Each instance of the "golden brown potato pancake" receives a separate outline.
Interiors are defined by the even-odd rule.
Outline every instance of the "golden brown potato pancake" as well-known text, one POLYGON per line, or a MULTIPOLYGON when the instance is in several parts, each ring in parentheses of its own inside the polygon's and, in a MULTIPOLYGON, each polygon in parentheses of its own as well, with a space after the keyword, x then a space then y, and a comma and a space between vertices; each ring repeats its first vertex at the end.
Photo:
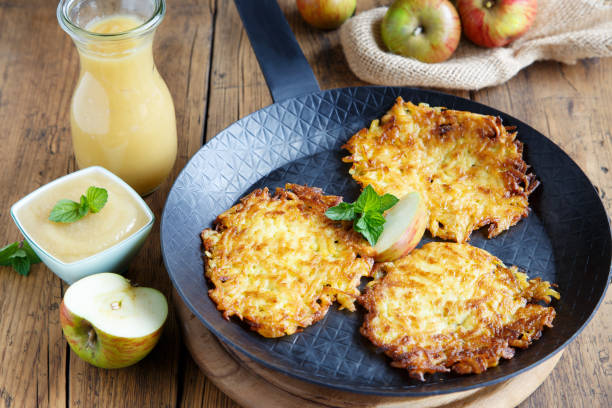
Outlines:
POLYGON ((488 225, 488 238, 496 236, 529 214, 528 196, 538 185, 534 175, 526 173, 529 166, 522 160, 522 145, 516 138, 516 132, 511 132, 501 124, 501 118, 421 104, 415 105, 398 98, 396 103, 381 120, 374 120, 368 129, 363 129, 354 135, 344 146, 351 154, 343 160, 352 163, 350 175, 364 187, 370 183, 379 194, 390 193, 400 198, 410 192, 419 191, 424 198, 430 213, 428 228, 433 236, 460 242, 466 242, 473 230, 488 225))
POLYGON ((291 334, 322 319, 332 303, 337 300, 341 307, 354 311, 354 302, 359 295, 358 287, 361 277, 370 275, 373 263, 371 246, 352 228, 352 223, 333 221, 324 216, 326 210, 342 201, 341 197, 323 195, 322 190, 288 183, 285 189, 278 188, 271 198, 267 188, 254 191, 217 218, 214 229, 205 229, 201 234, 205 250, 206 276, 215 285, 208 293, 226 318, 235 315, 249 324, 251 328, 266 337, 277 337, 291 334))
POLYGON ((360 332, 393 359, 393 366, 407 369, 411 377, 422 380, 427 373, 454 371, 462 374, 479 373, 498 364, 500 357, 511 359, 514 355, 514 347, 525 348, 540 337, 544 326, 552 327, 555 309, 534 303, 538 301, 550 302, 551 296, 559 299, 559 294, 550 287, 550 283, 537 278, 531 280, 514 266, 508 268, 497 258, 483 250, 466 244, 432 242, 393 262, 379 264, 375 267, 377 278, 369 284, 360 301, 368 311, 360 332))

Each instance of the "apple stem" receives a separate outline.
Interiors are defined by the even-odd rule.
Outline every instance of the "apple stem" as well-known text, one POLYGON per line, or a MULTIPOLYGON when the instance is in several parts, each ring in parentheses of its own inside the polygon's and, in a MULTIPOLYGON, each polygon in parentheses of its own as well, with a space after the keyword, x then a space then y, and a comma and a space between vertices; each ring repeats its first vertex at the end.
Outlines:
POLYGON ((423 31, 423 30, 422 26, 418 26, 414 29, 413 34, 414 35, 420 35, 423 31))
POLYGON ((95 347, 96 337, 96 333, 92 326, 88 332, 88 336, 87 347, 92 349, 95 347))
POLYGON ((485 3, 485 7, 489 9, 493 7, 495 3, 494 0, 490 0, 485 3))

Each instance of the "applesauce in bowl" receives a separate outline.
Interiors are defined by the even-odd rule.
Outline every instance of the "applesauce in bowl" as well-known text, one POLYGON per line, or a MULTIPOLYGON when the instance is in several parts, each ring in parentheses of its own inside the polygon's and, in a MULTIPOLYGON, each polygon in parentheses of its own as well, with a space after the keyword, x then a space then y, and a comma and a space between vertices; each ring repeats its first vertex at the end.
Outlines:
POLYGON ((10 212, 18 227, 32 248, 46 265, 61 278, 67 282, 71 283, 85 276, 101 272, 123 272, 131 259, 142 246, 154 223, 154 215, 136 191, 122 180, 102 167, 95 166, 69 174, 39 188, 13 205, 10 212), (90 186, 107 189, 108 197, 106 203, 99 212, 87 214, 80 219, 70 223, 52 222, 49 218, 52 209, 59 200, 68 199, 77 202, 90 186))

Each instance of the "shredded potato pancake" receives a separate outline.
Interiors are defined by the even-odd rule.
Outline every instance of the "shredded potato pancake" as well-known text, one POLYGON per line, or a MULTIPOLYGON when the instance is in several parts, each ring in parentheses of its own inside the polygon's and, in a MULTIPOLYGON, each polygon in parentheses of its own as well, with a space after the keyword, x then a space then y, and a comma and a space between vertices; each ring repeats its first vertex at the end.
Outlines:
POLYGON ((540 336, 544 326, 552 327, 555 309, 534 303, 538 301, 550 302, 552 297, 559 298, 559 294, 550 287, 550 283, 537 278, 531 280, 514 266, 508 268, 497 258, 483 250, 466 244, 432 242, 396 261, 376 265, 376 277, 359 300, 368 311, 360 332, 393 359, 392 366, 406 369, 413 378, 424 380, 424 374, 453 371, 463 374, 482 372, 497 365, 501 357, 509 359, 515 355, 513 347, 526 348, 540 336))
POLYGON ((352 163, 350 175, 364 187, 370 183, 379 194, 390 193, 400 198, 412 191, 419 191, 425 200, 430 214, 428 229, 433 236, 465 243, 474 229, 489 225, 488 238, 496 236, 529 214, 528 196, 538 185, 534 174, 526 174, 529 167, 522 159, 522 145, 516 138, 516 133, 503 126, 499 117, 490 116, 429 106, 425 104, 415 105, 398 98, 396 103, 381 120, 374 120, 368 129, 363 129, 354 135, 344 146, 351 154, 343 160, 352 163))
POLYGON ((361 277, 370 275, 373 263, 371 246, 352 228, 351 222, 330 220, 324 214, 326 210, 342 201, 340 197, 323 195, 322 190, 288 183, 285 189, 277 189, 275 195, 271 197, 267 188, 254 191, 217 218, 214 229, 205 229, 201 234, 205 250, 206 276, 215 285, 208 293, 227 319, 234 315, 246 321, 252 329, 266 337, 277 337, 291 334, 322 319, 333 302, 338 300, 340 307, 354 311, 361 277))

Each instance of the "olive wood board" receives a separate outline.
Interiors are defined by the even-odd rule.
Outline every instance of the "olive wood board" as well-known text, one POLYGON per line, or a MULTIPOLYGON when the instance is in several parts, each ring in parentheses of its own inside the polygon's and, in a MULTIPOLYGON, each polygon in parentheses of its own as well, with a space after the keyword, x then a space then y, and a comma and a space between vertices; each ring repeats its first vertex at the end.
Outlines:
POLYGON ((553 370, 561 357, 563 350, 537 366, 506 381, 494 385, 461 392, 421 397, 388 397, 345 392, 308 383, 282 374, 258 364, 242 354, 219 341, 191 312, 183 302, 175 291, 173 297, 182 331, 184 341, 192 357, 207 378, 232 399, 245 408, 258 407, 274 408, 297 407, 304 408, 327 407, 397 407, 424 408, 443 407, 464 408, 489 407, 506 408, 516 407, 539 387, 553 370))

